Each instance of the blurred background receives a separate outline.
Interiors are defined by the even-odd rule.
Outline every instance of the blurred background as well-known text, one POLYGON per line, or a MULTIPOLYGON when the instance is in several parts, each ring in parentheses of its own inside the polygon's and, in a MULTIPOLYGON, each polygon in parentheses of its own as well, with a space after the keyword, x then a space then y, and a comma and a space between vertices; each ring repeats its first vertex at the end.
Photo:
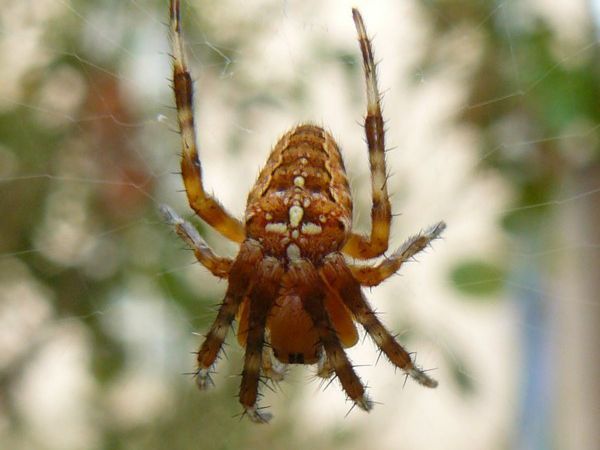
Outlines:
POLYGON ((195 351, 226 288, 198 264, 156 212, 166 202, 195 224, 217 253, 234 256, 236 247, 192 217, 177 173, 179 145, 170 87, 167 1, 3 0, 0 6, 0 448, 5 449, 491 449, 600 449, 600 74, 598 44, 600 2, 592 0, 385 0, 377 1, 191 0, 183 2, 186 50, 196 83, 197 124, 207 186, 232 212, 241 217, 249 190, 277 137, 298 122, 313 121, 330 129, 342 147, 355 197, 355 230, 368 231, 370 199, 367 154, 360 123, 365 110, 364 82, 350 9, 359 6, 374 42, 391 150, 387 155, 394 213, 392 249, 412 234, 443 218, 449 224, 444 238, 368 296, 400 340, 441 383, 437 390, 424 389, 394 370, 367 338, 349 352, 377 405, 370 415, 353 409, 336 382, 324 390, 310 367, 295 367, 274 391, 262 389, 275 417, 269 426, 256 426, 236 416, 242 411, 236 398, 243 355, 232 333, 211 392, 198 393, 191 377, 195 351))

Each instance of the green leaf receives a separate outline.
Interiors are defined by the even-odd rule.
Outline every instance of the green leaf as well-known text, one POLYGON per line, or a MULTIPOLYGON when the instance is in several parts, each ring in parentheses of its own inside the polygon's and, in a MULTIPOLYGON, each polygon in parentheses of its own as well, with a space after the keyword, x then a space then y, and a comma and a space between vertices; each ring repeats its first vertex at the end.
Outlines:
POLYGON ((479 297, 490 296, 498 293, 503 287, 505 280, 505 272, 502 268, 487 262, 480 260, 467 260, 456 266, 451 272, 450 277, 455 288, 466 295, 479 297))

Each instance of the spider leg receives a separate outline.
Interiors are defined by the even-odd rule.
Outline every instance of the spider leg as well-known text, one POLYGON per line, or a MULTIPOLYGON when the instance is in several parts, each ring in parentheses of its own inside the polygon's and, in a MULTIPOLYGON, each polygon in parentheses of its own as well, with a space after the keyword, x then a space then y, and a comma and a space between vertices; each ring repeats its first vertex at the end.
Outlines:
POLYGON ((190 206, 203 220, 223 235, 233 241, 240 243, 245 239, 245 233, 242 223, 230 215, 221 204, 204 190, 201 165, 198 155, 196 134, 194 124, 193 103, 193 89, 191 77, 186 65, 181 36, 180 17, 180 0, 171 0, 170 9, 170 26, 173 50, 173 86, 177 110, 177 117, 181 133, 182 145, 181 171, 185 188, 190 206))
POLYGON ((252 268, 254 272, 254 283, 249 295, 250 301, 250 306, 246 344, 244 367, 242 374, 239 399, 246 413, 253 422, 260 423, 265 423, 270 420, 271 414, 261 411, 257 405, 258 387, 264 347, 266 321, 274 300, 277 296, 280 280, 283 273, 283 268, 280 262, 275 258, 265 257, 260 263, 252 268))
POLYGON ((368 145, 371 176, 372 202, 371 221, 371 232, 369 237, 353 233, 350 236, 343 249, 343 253, 356 258, 366 259, 379 256, 388 249, 391 219, 391 207, 388 195, 385 156, 385 134, 380 102, 380 95, 377 82, 376 69, 373 57, 372 47, 361 16, 357 9, 352 10, 362 55, 366 83, 367 101, 367 112, 364 125, 368 145))
POLYGON ((259 243, 249 240, 242 244, 239 254, 231 266, 229 280, 229 285, 224 300, 208 333, 197 354, 197 384, 200 389, 206 389, 210 383, 209 372, 219 353, 231 324, 234 319, 240 304, 251 286, 251 282, 256 266, 262 258, 262 254, 259 243))
POLYGON ((264 376, 276 382, 284 380, 286 370, 287 368, 287 364, 281 363, 274 355, 273 350, 269 347, 265 346, 263 349, 262 360, 262 369, 264 376))
POLYGON ((372 408, 372 402, 367 395, 360 379, 354 371, 353 367, 346 354, 332 324, 324 304, 324 287, 314 266, 306 260, 300 259, 291 263, 288 272, 291 286, 295 289, 302 299, 304 308, 311 319, 319 337, 319 343, 326 353, 326 357, 340 381, 342 387, 350 399, 363 410, 368 411, 372 408))
POLYGON ((216 256, 201 237, 195 227, 190 223, 181 218, 173 209, 166 205, 160 205, 160 211, 165 219, 174 229, 177 235, 193 249, 196 259, 214 275, 220 278, 227 278, 232 264, 232 259, 216 256))
POLYGON ((321 269, 322 277, 328 287, 338 292, 356 319, 365 329, 377 345, 395 366, 401 369, 419 383, 427 387, 435 388, 438 383, 427 375, 420 368, 416 367, 410 355, 395 339, 379 320, 363 295, 360 285, 353 277, 342 256, 338 254, 327 257, 321 269))
MULTIPOLYGON (((276 382, 283 380, 287 368, 287 364, 280 362, 275 356, 272 346, 271 335, 267 320, 267 327, 265 331, 264 343, 262 357, 262 372, 264 376, 276 382)), ((239 308, 236 320, 238 320, 238 341, 244 348, 246 345, 247 337, 249 326, 249 319, 250 301, 247 297, 239 308)))
POLYGON ((353 277, 363 286, 376 286, 399 270, 402 264, 424 249, 434 240, 439 237, 446 227, 445 222, 439 222, 423 232, 411 237, 389 257, 376 266, 370 266, 348 265, 353 277))
POLYGON ((317 376, 321 378, 326 379, 330 378, 334 374, 334 370, 329 361, 325 352, 322 349, 317 365, 317 376))

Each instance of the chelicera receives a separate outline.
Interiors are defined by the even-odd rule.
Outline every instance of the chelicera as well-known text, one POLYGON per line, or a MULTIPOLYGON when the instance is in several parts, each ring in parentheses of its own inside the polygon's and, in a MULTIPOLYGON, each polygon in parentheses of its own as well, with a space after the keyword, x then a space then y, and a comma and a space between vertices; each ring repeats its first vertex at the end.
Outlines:
POLYGON ((201 164, 198 155, 193 109, 193 86, 185 60, 181 36, 179 0, 170 0, 170 26, 173 49, 173 83, 182 144, 181 172, 190 206, 200 218, 228 239, 240 244, 238 255, 232 259, 216 256, 192 225, 182 219, 169 207, 163 205, 162 212, 181 238, 193 248, 197 260, 215 275, 228 281, 227 291, 216 317, 197 354, 196 382, 202 390, 211 385, 210 372, 218 356, 233 321, 238 320, 237 337, 245 352, 239 399, 247 416, 255 422, 267 422, 271 416, 257 405, 260 376, 281 381, 287 364, 316 364, 318 376, 326 378, 336 375, 350 400, 367 412, 373 406, 344 349, 356 344, 358 335, 355 323, 360 324, 392 363, 422 385, 433 388, 438 384, 416 365, 411 357, 379 320, 363 294, 361 286, 376 286, 396 272, 403 263, 428 246, 445 228, 443 221, 410 238, 398 249, 376 265, 356 265, 347 261, 347 257, 363 260, 381 256, 387 250, 392 216, 387 187, 383 118, 372 50, 359 10, 352 10, 362 57, 366 82, 367 112, 364 123, 370 164, 372 197, 371 232, 366 236, 352 232, 352 198, 340 150, 330 133, 315 124, 302 124, 285 133, 276 144, 249 195, 243 221, 236 219, 204 189, 201 164))

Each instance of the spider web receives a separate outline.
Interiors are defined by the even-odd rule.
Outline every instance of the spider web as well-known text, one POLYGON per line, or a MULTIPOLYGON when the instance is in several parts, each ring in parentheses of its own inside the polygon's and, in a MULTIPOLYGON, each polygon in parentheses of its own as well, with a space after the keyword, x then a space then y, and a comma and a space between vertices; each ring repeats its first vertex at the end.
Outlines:
MULTIPOLYGON (((456 9, 435 1, 358 3, 374 41, 388 129, 388 164, 395 217, 391 247, 398 247, 406 237, 443 218, 449 226, 446 236, 397 277, 367 294, 388 326, 403 333, 400 337, 425 368, 434 367, 443 387, 431 392, 403 381, 367 341, 349 352, 378 405, 370 415, 354 412, 341 421, 349 407, 335 381, 322 393, 305 369, 291 371, 288 381, 262 399, 281 420, 271 425, 287 431, 279 446, 330 448, 340 438, 352 449, 370 444, 380 448, 489 448, 510 442, 514 447, 550 446, 549 423, 559 423, 564 435, 577 434, 579 441, 557 441, 570 448, 592 448, 593 425, 572 433, 573 425, 594 416, 593 397, 581 393, 598 379, 598 363, 585 340, 593 341, 594 319, 600 311, 588 274, 596 272, 600 245, 590 212, 598 209, 597 144, 599 124, 584 114, 556 131, 533 126, 521 115, 505 111, 549 91, 559 75, 584 66, 597 51, 597 37, 588 32, 584 2, 571 2, 567 11, 549 1, 514 2, 507 0, 485 9, 480 1, 465 2, 475 22, 454 22, 456 9), (502 67, 514 83, 473 98, 470 89, 482 60, 489 61, 487 32, 493 24, 508 44, 502 67), (540 21, 548 27, 556 63, 532 75, 521 35, 540 21), (552 186, 543 196, 527 196, 519 183, 522 167, 547 168, 548 164, 566 165, 545 183, 552 186), (551 146, 563 152, 558 162, 543 157, 551 146), (559 412, 567 398, 577 413, 559 412), (435 24, 449 31, 437 40, 435 24), (590 373, 581 371, 582 361, 590 359, 590 373)), ((165 5, 134 1, 101 4, 48 0, 36 2, 35 12, 23 2, 1 11, 0 64, 0 187, 4 216, 0 246, 0 400, 0 447, 90 448, 103 446, 111 435, 131 443, 131 429, 143 430, 145 446, 164 447, 165 437, 152 428, 159 423, 190 431, 171 438, 185 449, 207 430, 206 448, 245 447, 268 430, 231 430, 242 354, 231 335, 227 361, 220 361, 215 392, 201 396, 181 373, 189 372, 198 338, 192 332, 205 330, 225 287, 196 264, 155 212, 165 202, 192 221, 178 175, 178 139, 172 106, 165 5)), ((364 90, 358 49, 348 3, 260 1, 249 4, 233 0, 217 4, 183 2, 186 50, 196 83, 197 125, 206 184, 232 213, 241 217, 247 193, 277 137, 295 123, 313 121, 330 129, 343 149, 355 197, 356 229, 367 231, 370 205, 369 176, 361 119, 364 109, 364 90)), ((236 248, 196 220, 206 241, 220 254, 233 255, 236 248)), ((576 108, 580 89, 574 78, 562 95, 565 110, 576 108)))

